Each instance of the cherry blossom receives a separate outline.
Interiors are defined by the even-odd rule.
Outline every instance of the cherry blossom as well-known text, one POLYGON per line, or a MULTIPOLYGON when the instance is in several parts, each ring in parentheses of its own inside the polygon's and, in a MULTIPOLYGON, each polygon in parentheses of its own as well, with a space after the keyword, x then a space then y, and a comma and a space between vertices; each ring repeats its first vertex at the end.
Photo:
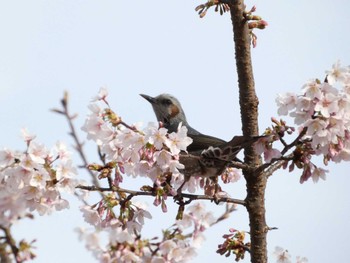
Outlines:
POLYGON ((297 256, 296 259, 296 263, 307 263, 308 261, 309 260, 305 257, 303 257, 297 256))
POLYGON ((21 131, 21 135, 24 140, 27 144, 29 143, 36 138, 36 135, 32 134, 30 134, 27 128, 22 128, 21 131))
POLYGON ((154 146, 157 150, 161 150, 168 139, 166 135, 167 133, 167 129, 163 128, 160 128, 156 125, 152 123, 151 122, 145 130, 145 140, 154 145, 154 146))
POLYGON ((187 137, 187 127, 185 126, 181 126, 181 123, 178 128, 178 132, 177 133, 173 132, 169 134, 169 141, 168 139, 165 143, 167 147, 168 146, 172 154, 179 154, 181 150, 186 151, 188 145, 192 143, 192 139, 189 137, 187 137))
MULTIPOLYGON (((291 93, 279 95, 276 101, 279 107, 278 112, 284 115, 288 115, 294 119, 295 124, 299 125, 298 130, 304 134, 300 139, 304 146, 299 146, 294 153, 298 153, 301 159, 292 161, 300 168, 304 167, 301 182, 303 182, 312 176, 313 181, 317 182, 319 178, 325 179, 325 169, 315 167, 311 160, 312 156, 317 155, 321 155, 325 164, 331 161, 337 162, 350 160, 350 138, 348 135, 350 131, 350 96, 349 92, 350 78, 350 67, 342 67, 339 61, 334 64, 332 69, 326 72, 328 74, 325 82, 314 80, 308 81, 302 88, 302 92, 298 95, 291 93)), ((272 149, 271 145, 264 150, 265 161, 271 161, 272 158, 278 158, 278 152, 275 154, 268 154, 272 149)), ((283 126, 281 123, 274 122, 277 124, 275 128, 277 134, 276 138, 281 138, 283 126)), ((289 170, 294 170, 292 164, 289 170)))
POLYGON ((287 252, 289 251, 282 248, 277 246, 278 247, 275 247, 274 255, 275 255, 277 259, 276 263, 292 263, 291 259, 291 255, 287 252))
POLYGON ((16 154, 11 150, 6 148, 2 149, 4 150, 0 150, 0 167, 3 168, 10 165, 14 163, 16 154))
POLYGON ((0 164, 1 191, 0 200, 0 211, 3 216, 0 223, 5 226, 10 225, 30 212, 36 211, 40 215, 50 214, 54 211, 58 211, 69 207, 69 203, 61 197, 61 193, 68 191, 70 194, 77 184, 76 178, 76 171, 71 162, 69 157, 70 155, 63 144, 58 144, 51 149, 47 149, 44 145, 35 141, 36 136, 31 134, 25 129, 21 130, 28 148, 25 152, 14 152, 7 149, 0 150, 0 155, 1 159, 0 164))
POLYGON ((84 220, 88 223, 95 226, 99 226, 102 220, 97 210, 93 209, 89 206, 85 205, 87 206, 84 206, 80 207, 80 210, 83 214, 84 220))
POLYGON ((92 100, 93 102, 101 100, 107 103, 106 99, 108 95, 108 91, 106 87, 101 87, 97 95, 98 96, 94 96, 96 97, 92 98, 91 102, 92 100))
MULTIPOLYGON (((94 256, 102 262, 110 262, 107 260, 116 259, 122 262, 169 262, 173 263, 180 262, 190 262, 196 255, 196 250, 204 239, 203 232, 206 227, 199 227, 214 221, 211 213, 206 211, 203 204, 198 204, 193 207, 189 207, 186 211, 182 220, 178 220, 171 231, 163 231, 164 236, 161 242, 153 242, 149 243, 148 239, 143 240, 132 231, 125 229, 119 224, 105 225, 100 225, 97 231, 93 229, 87 230, 82 228, 76 229, 79 235, 79 239, 86 241, 86 248, 93 253, 94 256), (100 244, 101 234, 107 234, 109 238, 109 242, 105 248, 100 244), (191 233, 191 228, 198 234, 186 234, 184 231, 191 233), (177 233, 174 237, 170 238, 172 232, 177 233)), ((139 202, 135 201, 136 213, 134 218, 149 217, 148 213, 144 204, 139 202)), ((88 207, 81 207, 89 217, 93 214, 92 218, 98 217, 95 209, 88 207)), ((97 222, 93 218, 91 222, 97 222)), ((136 219, 140 222, 144 219, 136 219)))
POLYGON ((342 67, 340 61, 338 60, 334 65, 333 63, 332 69, 328 71, 326 71, 328 81, 332 84, 336 82, 344 82, 348 80, 349 80, 349 74, 350 70, 349 67, 342 67))

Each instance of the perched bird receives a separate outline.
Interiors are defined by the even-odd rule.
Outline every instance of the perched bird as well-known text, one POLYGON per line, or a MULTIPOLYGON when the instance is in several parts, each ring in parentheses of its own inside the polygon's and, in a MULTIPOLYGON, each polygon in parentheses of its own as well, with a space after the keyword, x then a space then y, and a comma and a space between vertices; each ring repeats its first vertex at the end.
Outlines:
POLYGON ((184 175, 188 176, 215 177, 221 174, 230 163, 237 160, 236 156, 240 150, 258 140, 262 136, 251 137, 247 138, 243 136, 236 136, 229 142, 215 137, 203 134, 190 126, 188 122, 184 111, 179 101, 173 96, 169 94, 161 94, 156 97, 152 97, 144 94, 139 94, 144 98, 152 105, 154 112, 158 121, 162 122, 165 128, 167 128, 169 133, 176 132, 180 123, 188 129, 187 135, 193 139, 193 142, 187 148, 189 155, 180 155, 180 162, 185 165, 184 175))
POLYGON ((190 126, 188 122, 184 111, 179 101, 173 96, 169 94, 162 94, 156 97, 152 97, 144 94, 139 94, 144 98, 151 103, 155 114, 158 121, 162 122, 165 128, 167 128, 169 133, 176 132, 181 121, 183 126, 186 126, 188 130, 187 135, 193 139, 193 143, 186 148, 190 152, 200 151, 207 149, 211 146, 216 147, 220 146, 228 142, 218 138, 201 133, 195 129, 190 126))

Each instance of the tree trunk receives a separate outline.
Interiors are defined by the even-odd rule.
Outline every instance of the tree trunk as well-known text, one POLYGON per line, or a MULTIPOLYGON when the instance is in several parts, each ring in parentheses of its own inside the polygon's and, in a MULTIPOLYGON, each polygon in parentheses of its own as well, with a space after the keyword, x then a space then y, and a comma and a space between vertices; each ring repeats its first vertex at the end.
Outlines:
MULTIPOLYGON (((239 92, 239 97, 242 125, 242 131, 244 136, 253 136, 259 134, 258 127, 258 99, 256 95, 255 90, 251 57, 250 32, 247 21, 244 15, 245 8, 243 0, 234 0, 230 5, 230 10, 234 36, 235 52, 235 56, 238 76, 239 92)), ((256 174, 255 169, 261 162, 260 158, 256 153, 253 147, 246 147, 244 153, 245 157, 244 161, 252 168, 243 170, 247 188, 246 207, 249 214, 251 245, 251 263, 267 263, 267 244, 266 239, 267 233, 267 229, 265 217, 265 200, 266 178, 262 172, 256 174)))

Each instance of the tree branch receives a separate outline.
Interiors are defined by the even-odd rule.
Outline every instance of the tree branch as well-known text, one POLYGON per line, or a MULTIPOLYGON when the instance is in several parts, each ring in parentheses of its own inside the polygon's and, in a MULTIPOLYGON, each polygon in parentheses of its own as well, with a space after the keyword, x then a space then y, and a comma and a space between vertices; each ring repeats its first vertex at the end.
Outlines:
MULTIPOLYGON (((132 197, 137 196, 155 196, 155 193, 149 192, 137 191, 131 190, 115 187, 112 188, 108 187, 88 186, 80 185, 79 185, 75 188, 79 189, 91 191, 108 192, 121 192, 126 193, 132 195, 132 197)), ((187 198, 191 201, 196 200, 207 200, 219 203, 219 202, 223 202, 236 204, 245 206, 246 204, 244 200, 237 199, 226 197, 216 198, 218 197, 213 197, 205 195, 200 195, 181 193, 181 197, 183 197, 187 198)), ((167 196, 169 197, 173 197, 172 195, 168 194, 167 196)))

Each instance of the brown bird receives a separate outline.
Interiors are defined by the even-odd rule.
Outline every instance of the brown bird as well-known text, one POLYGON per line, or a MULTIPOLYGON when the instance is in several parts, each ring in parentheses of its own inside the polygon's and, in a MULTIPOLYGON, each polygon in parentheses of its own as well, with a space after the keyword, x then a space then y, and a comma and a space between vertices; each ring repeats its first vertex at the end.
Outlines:
POLYGON ((167 128, 169 133, 176 132, 180 123, 188 129, 187 135, 193 139, 193 142, 187 148, 188 154, 184 154, 180 155, 180 162, 185 165, 184 174, 187 177, 191 176, 210 177, 216 177, 221 174, 233 161, 239 161, 236 157, 240 150, 247 146, 252 144, 262 137, 262 136, 251 137, 247 138, 243 136, 236 136, 228 142, 218 138, 201 133, 189 125, 184 111, 179 101, 173 96, 169 94, 162 94, 156 97, 140 94, 144 98, 151 103, 158 121, 162 122, 165 128, 167 128))
POLYGON ((183 126, 186 126, 188 130, 187 135, 193 139, 193 143, 187 147, 188 152, 202 151, 203 150, 208 149, 209 146, 217 147, 227 143, 226 141, 218 138, 201 133, 195 129, 190 126, 188 122, 184 111, 179 101, 173 96, 169 94, 162 94, 156 97, 152 97, 144 94, 139 94, 144 98, 151 103, 155 114, 158 121, 162 122, 165 128, 167 128, 169 133, 176 132, 181 121, 183 126))

